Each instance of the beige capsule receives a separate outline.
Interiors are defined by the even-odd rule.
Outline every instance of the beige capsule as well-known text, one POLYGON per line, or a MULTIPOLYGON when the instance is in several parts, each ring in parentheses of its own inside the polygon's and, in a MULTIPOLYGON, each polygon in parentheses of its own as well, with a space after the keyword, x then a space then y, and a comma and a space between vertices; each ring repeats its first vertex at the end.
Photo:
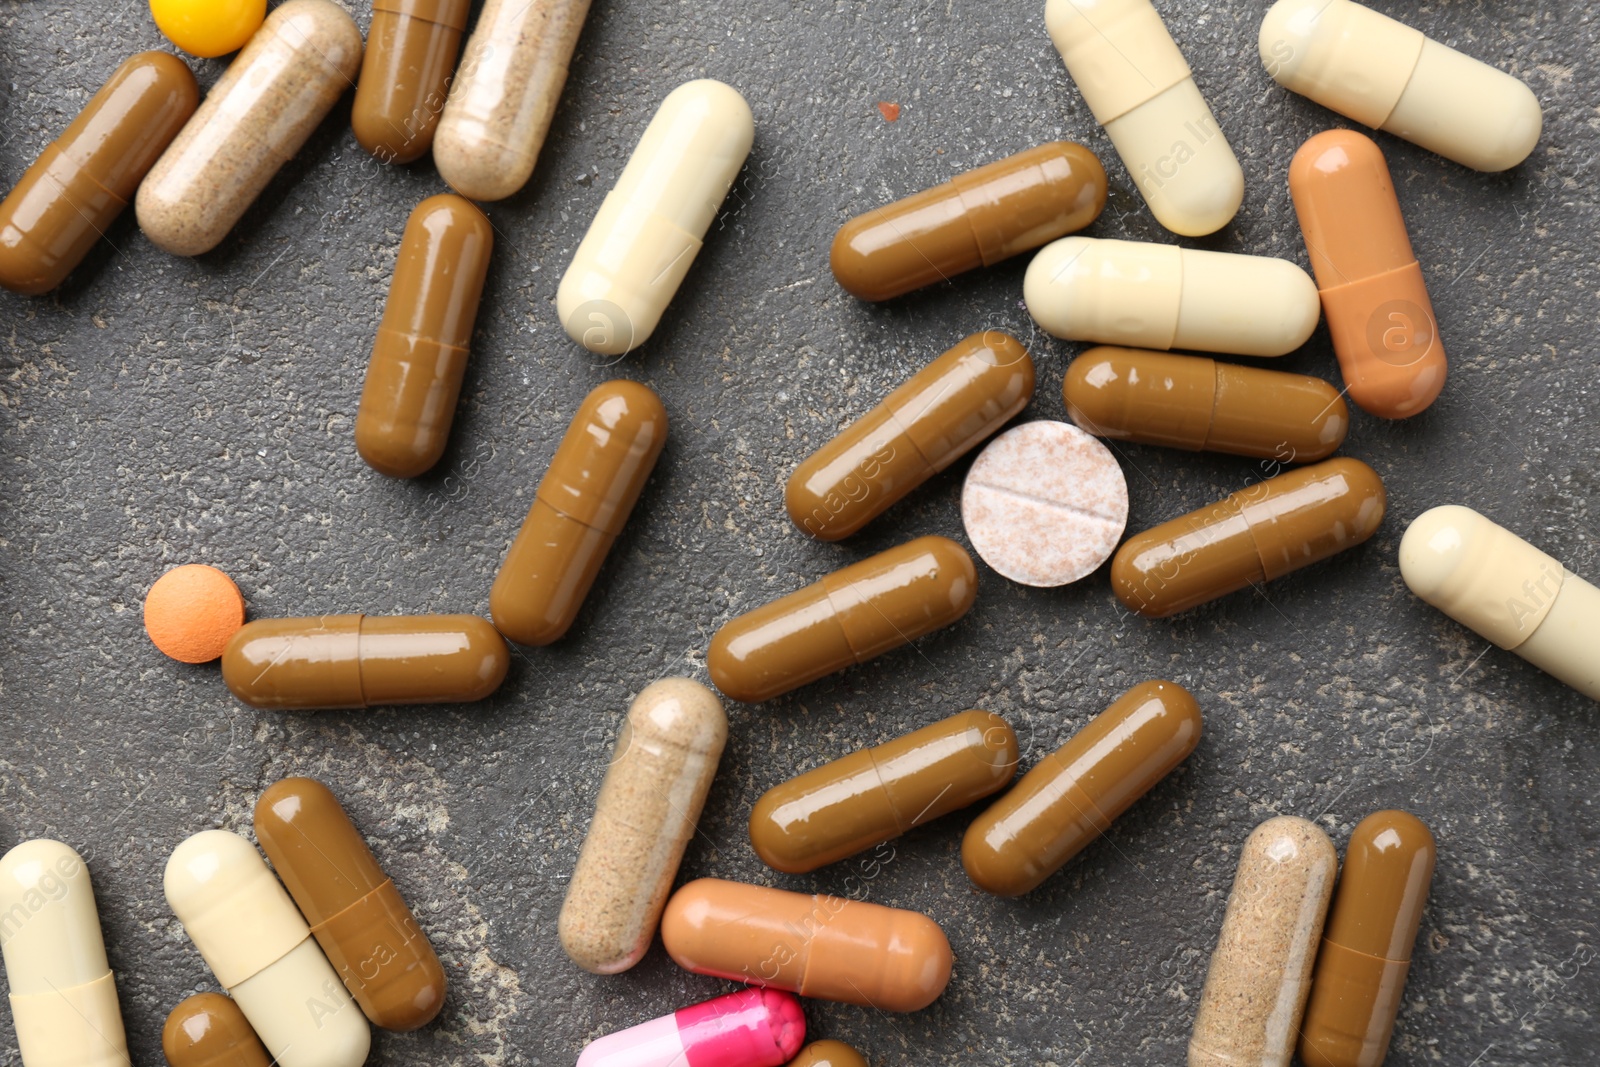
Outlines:
POLYGON ((1337 852, 1326 834, 1311 822, 1292 816, 1279 816, 1262 823, 1245 841, 1217 945, 1211 958, 1188 1051, 1188 1067, 1287 1067, 1297 1042, 1312 977, 1312 971, 1338 868, 1337 852))
POLYGON ((727 738, 727 720, 720 701, 710 689, 690 679, 666 678, 646 687, 632 704, 618 738, 612 763, 602 784, 591 823, 558 920, 560 944, 575 963, 597 974, 614 974, 631 968, 643 957, 652 940, 685 849, 694 832, 727 738))

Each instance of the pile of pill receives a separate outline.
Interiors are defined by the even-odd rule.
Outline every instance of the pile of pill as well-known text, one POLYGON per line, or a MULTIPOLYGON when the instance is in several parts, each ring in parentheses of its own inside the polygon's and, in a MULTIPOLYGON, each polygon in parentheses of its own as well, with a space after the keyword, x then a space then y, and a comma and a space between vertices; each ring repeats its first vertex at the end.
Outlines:
MULTIPOLYGON (((1387 517, 1380 474, 1345 455, 1351 403, 1384 420, 1417 416, 1447 388, 1446 350, 1381 147, 1342 127, 1312 136, 1289 161, 1289 190, 1313 271, 1281 259, 1081 235, 1107 205, 1106 168, 1082 145, 1045 143, 860 215, 839 228, 829 259, 836 282, 860 301, 885 301, 1030 252, 1021 299, 1049 335, 1094 344, 1065 371, 1064 420, 1009 424, 1034 401, 1035 362, 1019 339, 991 329, 960 339, 797 466, 783 492, 789 518, 804 536, 847 540, 964 457, 973 456, 960 500, 965 535, 982 561, 1006 580, 1048 589, 1105 575, 1128 611, 1163 619, 1312 565, 1370 540, 1387 517), (1107 440, 1254 457, 1273 474, 1201 509, 1126 536, 1130 490, 1107 440), (1344 385, 1225 360, 1293 353, 1327 320, 1344 385)), ((191 69, 173 54, 128 57, 0 204, 0 285, 27 295, 56 289, 130 204, 145 237, 174 256, 215 250, 352 85, 355 139, 384 164, 432 159, 451 190, 422 200, 407 221, 353 426, 353 448, 377 476, 417 479, 446 452, 496 240, 478 202, 512 197, 535 173, 589 0, 486 0, 470 35, 468 0, 374 0, 368 38, 332 0, 151 1, 157 26, 196 57, 239 52, 203 101, 191 69)), ((936 917, 874 903, 704 877, 673 888, 730 736, 724 700, 763 703, 960 621, 979 596, 979 566, 947 529, 857 560, 720 625, 704 652, 709 681, 639 678, 559 913, 559 944, 574 965, 604 976, 629 970, 659 941, 678 967, 745 987, 591 1042, 579 1067, 861 1067, 864 1056, 838 1041, 807 1042, 805 1000, 916 1013, 944 993, 957 959, 936 917)), ((444 1006, 446 975, 426 933, 331 789, 300 776, 267 787, 254 806, 254 837, 207 829, 172 847, 165 869, 165 900, 225 994, 199 993, 172 1008, 161 1042, 172 1066, 358 1067, 377 1027, 406 1032, 429 1024, 444 1006)), ((223 572, 193 564, 168 573, 149 590, 144 620, 159 649, 182 662, 219 661, 227 689, 257 709, 324 709, 480 701, 507 678, 511 648, 565 640, 667 445, 669 410, 647 385, 619 379, 594 387, 574 413, 488 593, 492 615, 245 617, 243 596, 223 572)), ((1134 665, 1137 683, 1021 776, 1017 733, 989 710, 965 709, 772 786, 749 809, 749 846, 772 871, 800 875, 869 851, 929 822, 981 805, 960 839, 960 863, 976 890, 1013 898, 1048 881, 1197 748, 1204 718, 1197 695, 1134 665)), ((1413 814, 1385 809, 1356 825, 1344 855, 1313 821, 1279 815, 1243 837, 1233 888, 1194 1015, 1190 1067, 1376 1067, 1386 1056, 1435 862, 1435 838, 1413 814)), ((664 97, 561 277, 555 311, 573 343, 617 357, 647 344, 668 312, 753 145, 754 117, 739 90, 700 78, 664 97)), ((1350 0, 1277 0, 1260 25, 1259 56, 1274 80, 1346 117, 1483 172, 1517 167, 1538 143, 1543 116, 1526 84, 1350 0)), ((1245 173, 1151 0, 1047 0, 1042 26, 1157 222, 1181 238, 1212 234, 1231 223, 1246 194, 1245 173)), ((1399 572, 1415 595, 1591 698, 1600 699, 1600 590, 1468 505, 1443 503, 1413 520, 1399 546, 1399 572)), ((126 1040, 86 864, 68 845, 41 837, 0 858, 0 913, 33 915, 2 943, 23 1064, 125 1064, 126 1040)))

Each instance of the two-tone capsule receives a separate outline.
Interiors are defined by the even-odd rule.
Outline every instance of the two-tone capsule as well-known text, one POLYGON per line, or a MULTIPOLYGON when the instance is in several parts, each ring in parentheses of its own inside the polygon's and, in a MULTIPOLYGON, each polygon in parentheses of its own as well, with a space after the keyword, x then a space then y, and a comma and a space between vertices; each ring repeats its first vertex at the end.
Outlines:
POLYGON ((114 976, 109 966, 87 866, 73 849, 57 840, 37 839, 21 842, 0 858, 0 951, 3 957, 15 1034, 23 1067, 128 1067, 128 1051, 114 976))
POLYGON ((1388 1051, 1434 869, 1437 850, 1433 836, 1421 821, 1407 812, 1388 810, 1368 815, 1353 830, 1317 960, 1299 1044, 1299 1057, 1306 1067, 1380 1067, 1388 1051))
POLYGON ((1024 278, 1024 298, 1029 313, 1044 330, 1064 339, 1163 351, 1175 348, 1261 357, 1283 356, 1304 344, 1315 329, 1321 314, 1316 284, 1301 268, 1285 260, 1119 240, 1067 237, 1044 248, 1031 262, 1024 278))
POLYGON ((1371 414, 1392 419, 1414 416, 1428 407, 1443 390, 1447 373, 1447 359, 1422 271, 1412 248, 1389 171, 1381 150, 1371 139, 1353 131, 1335 130, 1318 134, 1303 144, 1290 165, 1289 186, 1319 288, 1333 346, 1352 400, 1371 414))
POLYGON ((248 1020, 235 1002, 228 997, 217 993, 201 993, 189 997, 178 1004, 167 1017, 162 1032, 162 1050, 169 1067, 270 1067, 272 1061, 248 1020))
POLYGON ((497 690, 509 668, 509 651, 504 640, 486 620, 470 615, 379 617, 353 614, 347 615, 258 620, 242 627, 231 639, 222 657, 223 680, 238 699, 257 708, 292 709, 362 708, 391 705, 477 701, 497 690))
POLYGON ((579 245, 557 289, 557 314, 570 338, 594 353, 619 356, 643 344, 651 336, 698 254, 708 230, 752 148, 755 126, 749 106, 737 90, 717 80, 701 79, 677 87, 663 101, 579 245))
POLYGON ((1019 341, 998 330, 971 335, 903 383, 871 411, 850 425, 800 464, 786 484, 785 503, 791 520, 806 534, 832 542, 853 534, 935 474, 942 471, 994 433, 1028 404, 1035 388, 1035 364, 1019 341))
POLYGON ((39 295, 58 287, 79 264, 134 197, 140 182, 193 114, 199 103, 199 88, 189 68, 174 55, 152 51, 136 54, 123 62, 57 140, 45 148, 0 205, 0 286, 25 295, 39 295))
POLYGON ((1066 142, 1051 142, 958 175, 944 183, 853 218, 838 230, 830 250, 830 267, 837 281, 856 298, 871 301, 887 300, 980 267, 987 267, 1088 226, 1102 213, 1107 197, 1107 179, 1101 163, 1086 147, 1066 142))
POLYGON ((1426 37, 1423 33, 1351 0, 1280 0, 1266 14, 1259 35, 1259 55, 1269 74, 1280 84, 1366 126, 1381 129, 1475 170, 1497 173, 1520 164, 1535 148, 1542 130, 1542 110, 1532 90, 1520 80, 1426 37))
POLYGON ((714 635, 706 661, 715 687, 736 700, 752 703, 768 700, 847 667, 864 662, 961 619, 976 601, 977 575, 971 557, 961 546, 945 537, 924 536, 834 572, 818 582, 726 622, 714 635))
POLYGON ((1284 473, 1233 494, 1222 501, 1136 535, 1123 544, 1112 561, 1111 578, 1114 592, 1127 608, 1149 618, 1166 617, 1209 602, 1248 586, 1257 586, 1361 544, 1375 534, 1386 512, 1386 496, 1382 480, 1368 465, 1343 456, 1284 473))
POLYGON ((298 909, 252 845, 241 836, 224 830, 206 830, 189 837, 172 852, 165 869, 164 889, 167 902, 218 981, 235 1002, 275 1061, 283 1067, 357 1067, 365 1061, 371 1042, 370 1027, 330 965, 298 909))
POLYGON ((1231 221, 1243 201, 1243 172, 1214 115, 1194 82, 1190 68, 1150 0, 1047 0, 1045 12, 1046 29, 1096 120, 1103 126, 1156 219, 1168 229, 1184 237, 1214 233, 1231 221))
POLYGON ((727 718, 719 699, 709 688, 687 678, 666 678, 647 686, 632 703, 620 732, 558 920, 558 936, 568 957, 594 974, 615 974, 635 966, 648 950, 687 845, 692 838, 728 736, 727 718))
POLYGON ((468 17, 471 0, 373 0, 366 50, 352 110, 352 128, 357 141, 369 153, 384 163, 403 164, 411 163, 429 151, 446 98, 468 17))
POLYGON ((134 203, 140 227, 154 244, 175 255, 199 255, 218 246, 282 167, 302 146, 358 74, 364 49, 360 29, 342 8, 328 0, 290 0, 274 10, 225 72, 140 186, 134 203))
POLYGON ((786 873, 807 873, 882 843, 1003 789, 1013 779, 1018 759, 1018 743, 1012 728, 997 714, 972 709, 888 742, 827 763, 767 791, 757 800, 749 819, 749 836, 757 855, 770 867, 786 873))
POLYGON ((790 994, 768 989, 750 988, 727 994, 590 1042, 581 1054, 576 1067, 779 1067, 790 1062, 804 1041, 806 1024, 798 1001, 790 994))
POLYGON ((444 193, 423 201, 411 214, 404 233, 355 420, 355 440, 360 455, 376 471, 394 477, 417 477, 434 467, 446 448, 468 360, 471 340, 494 243, 493 228, 480 210, 463 198, 444 193))
POLYGON ((1043 758, 1017 785, 969 826, 962 844, 962 861, 969 877, 978 887, 996 895, 1017 896, 1036 888, 1108 829, 1112 822, 1184 760, 1199 742, 1203 722, 1197 702, 1187 690, 1169 681, 1145 682, 1128 690, 1059 749, 1043 758))
POLYGON ((1068 414, 1078 426, 1100 437, 1195 451, 1211 451, 1290 463, 1312 462, 1330 457, 1345 440, 1350 420, 1348 407, 1337 389, 1319 378, 1217 362, 1208 358, 1099 346, 1083 353, 1067 369, 1062 392, 1068 414))
POLYGON ((1238 1067, 1242 1064, 1288 1067, 1297 1042, 1318 945, 1338 869, 1337 852, 1325 833, 1310 821, 1292 816, 1276 816, 1257 827, 1245 841, 1216 947, 1210 960, 1188 1049, 1188 1067, 1238 1067))
POLYGON ((1400 543, 1398 567, 1412 593, 1501 648, 1510 651, 1592 699, 1600 700, 1600 655, 1596 655, 1596 635, 1600 633, 1600 590, 1536 547, 1472 509, 1454 504, 1433 508, 1412 521, 1400 543))
POLYGON ((668 416, 658 396, 644 385, 616 379, 594 388, 580 405, 538 487, 530 509, 499 570, 490 593, 491 616, 500 632, 517 643, 539 647, 556 641, 570 629, 610 549, 624 527, 666 443, 668 416))
POLYGON ((262 793, 254 809, 255 836, 311 928, 311 932, 364 1014, 377 1026, 407 1032, 429 1023, 444 1006, 446 976, 425 933, 336 797, 324 784, 307 777, 281 779, 262 793))
POLYGON ((936 922, 918 913, 845 898, 805 894, 707 878, 685 884, 671 899, 662 920, 662 939, 668 953, 679 966, 692 972, 793 992, 803 997, 844 1002, 891 1012, 912 1012, 927 1007, 946 989, 954 962, 949 942, 936 922))

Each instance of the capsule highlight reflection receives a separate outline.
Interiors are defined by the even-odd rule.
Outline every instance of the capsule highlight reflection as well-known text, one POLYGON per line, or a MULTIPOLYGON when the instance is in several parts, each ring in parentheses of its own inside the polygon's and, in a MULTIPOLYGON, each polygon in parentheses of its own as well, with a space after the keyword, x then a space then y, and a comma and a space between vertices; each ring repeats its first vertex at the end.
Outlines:
POLYGON ((592 1041, 580 1056, 577 1067, 779 1067, 789 1061, 804 1040, 806 1028, 803 1012, 793 995, 766 989, 743 989, 592 1041))
POLYGON ((469 14, 470 0, 373 0, 366 50, 352 112, 352 128, 357 141, 369 153, 384 163, 403 164, 411 163, 429 151, 446 98, 469 14))
POLYGON ((236 1003, 228 997, 217 993, 202 993, 188 997, 177 1005, 168 1016, 162 1031, 162 1050, 169 1067, 271 1067, 271 1060, 257 1035, 236 1003))

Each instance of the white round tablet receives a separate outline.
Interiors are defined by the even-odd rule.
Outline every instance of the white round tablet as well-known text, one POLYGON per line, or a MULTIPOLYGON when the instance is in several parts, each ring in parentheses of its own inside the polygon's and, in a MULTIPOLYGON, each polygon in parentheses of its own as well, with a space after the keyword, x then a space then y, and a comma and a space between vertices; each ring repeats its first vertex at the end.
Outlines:
POLYGON ((1025 585, 1047 588, 1070 584, 1094 572, 1113 554, 1125 530, 1130 502, 1125 477, 1113 454, 1097 438, 1066 422, 1037 421, 1019 425, 989 442, 972 465, 964 485, 961 507, 966 534, 979 556, 1000 575, 1025 585))

